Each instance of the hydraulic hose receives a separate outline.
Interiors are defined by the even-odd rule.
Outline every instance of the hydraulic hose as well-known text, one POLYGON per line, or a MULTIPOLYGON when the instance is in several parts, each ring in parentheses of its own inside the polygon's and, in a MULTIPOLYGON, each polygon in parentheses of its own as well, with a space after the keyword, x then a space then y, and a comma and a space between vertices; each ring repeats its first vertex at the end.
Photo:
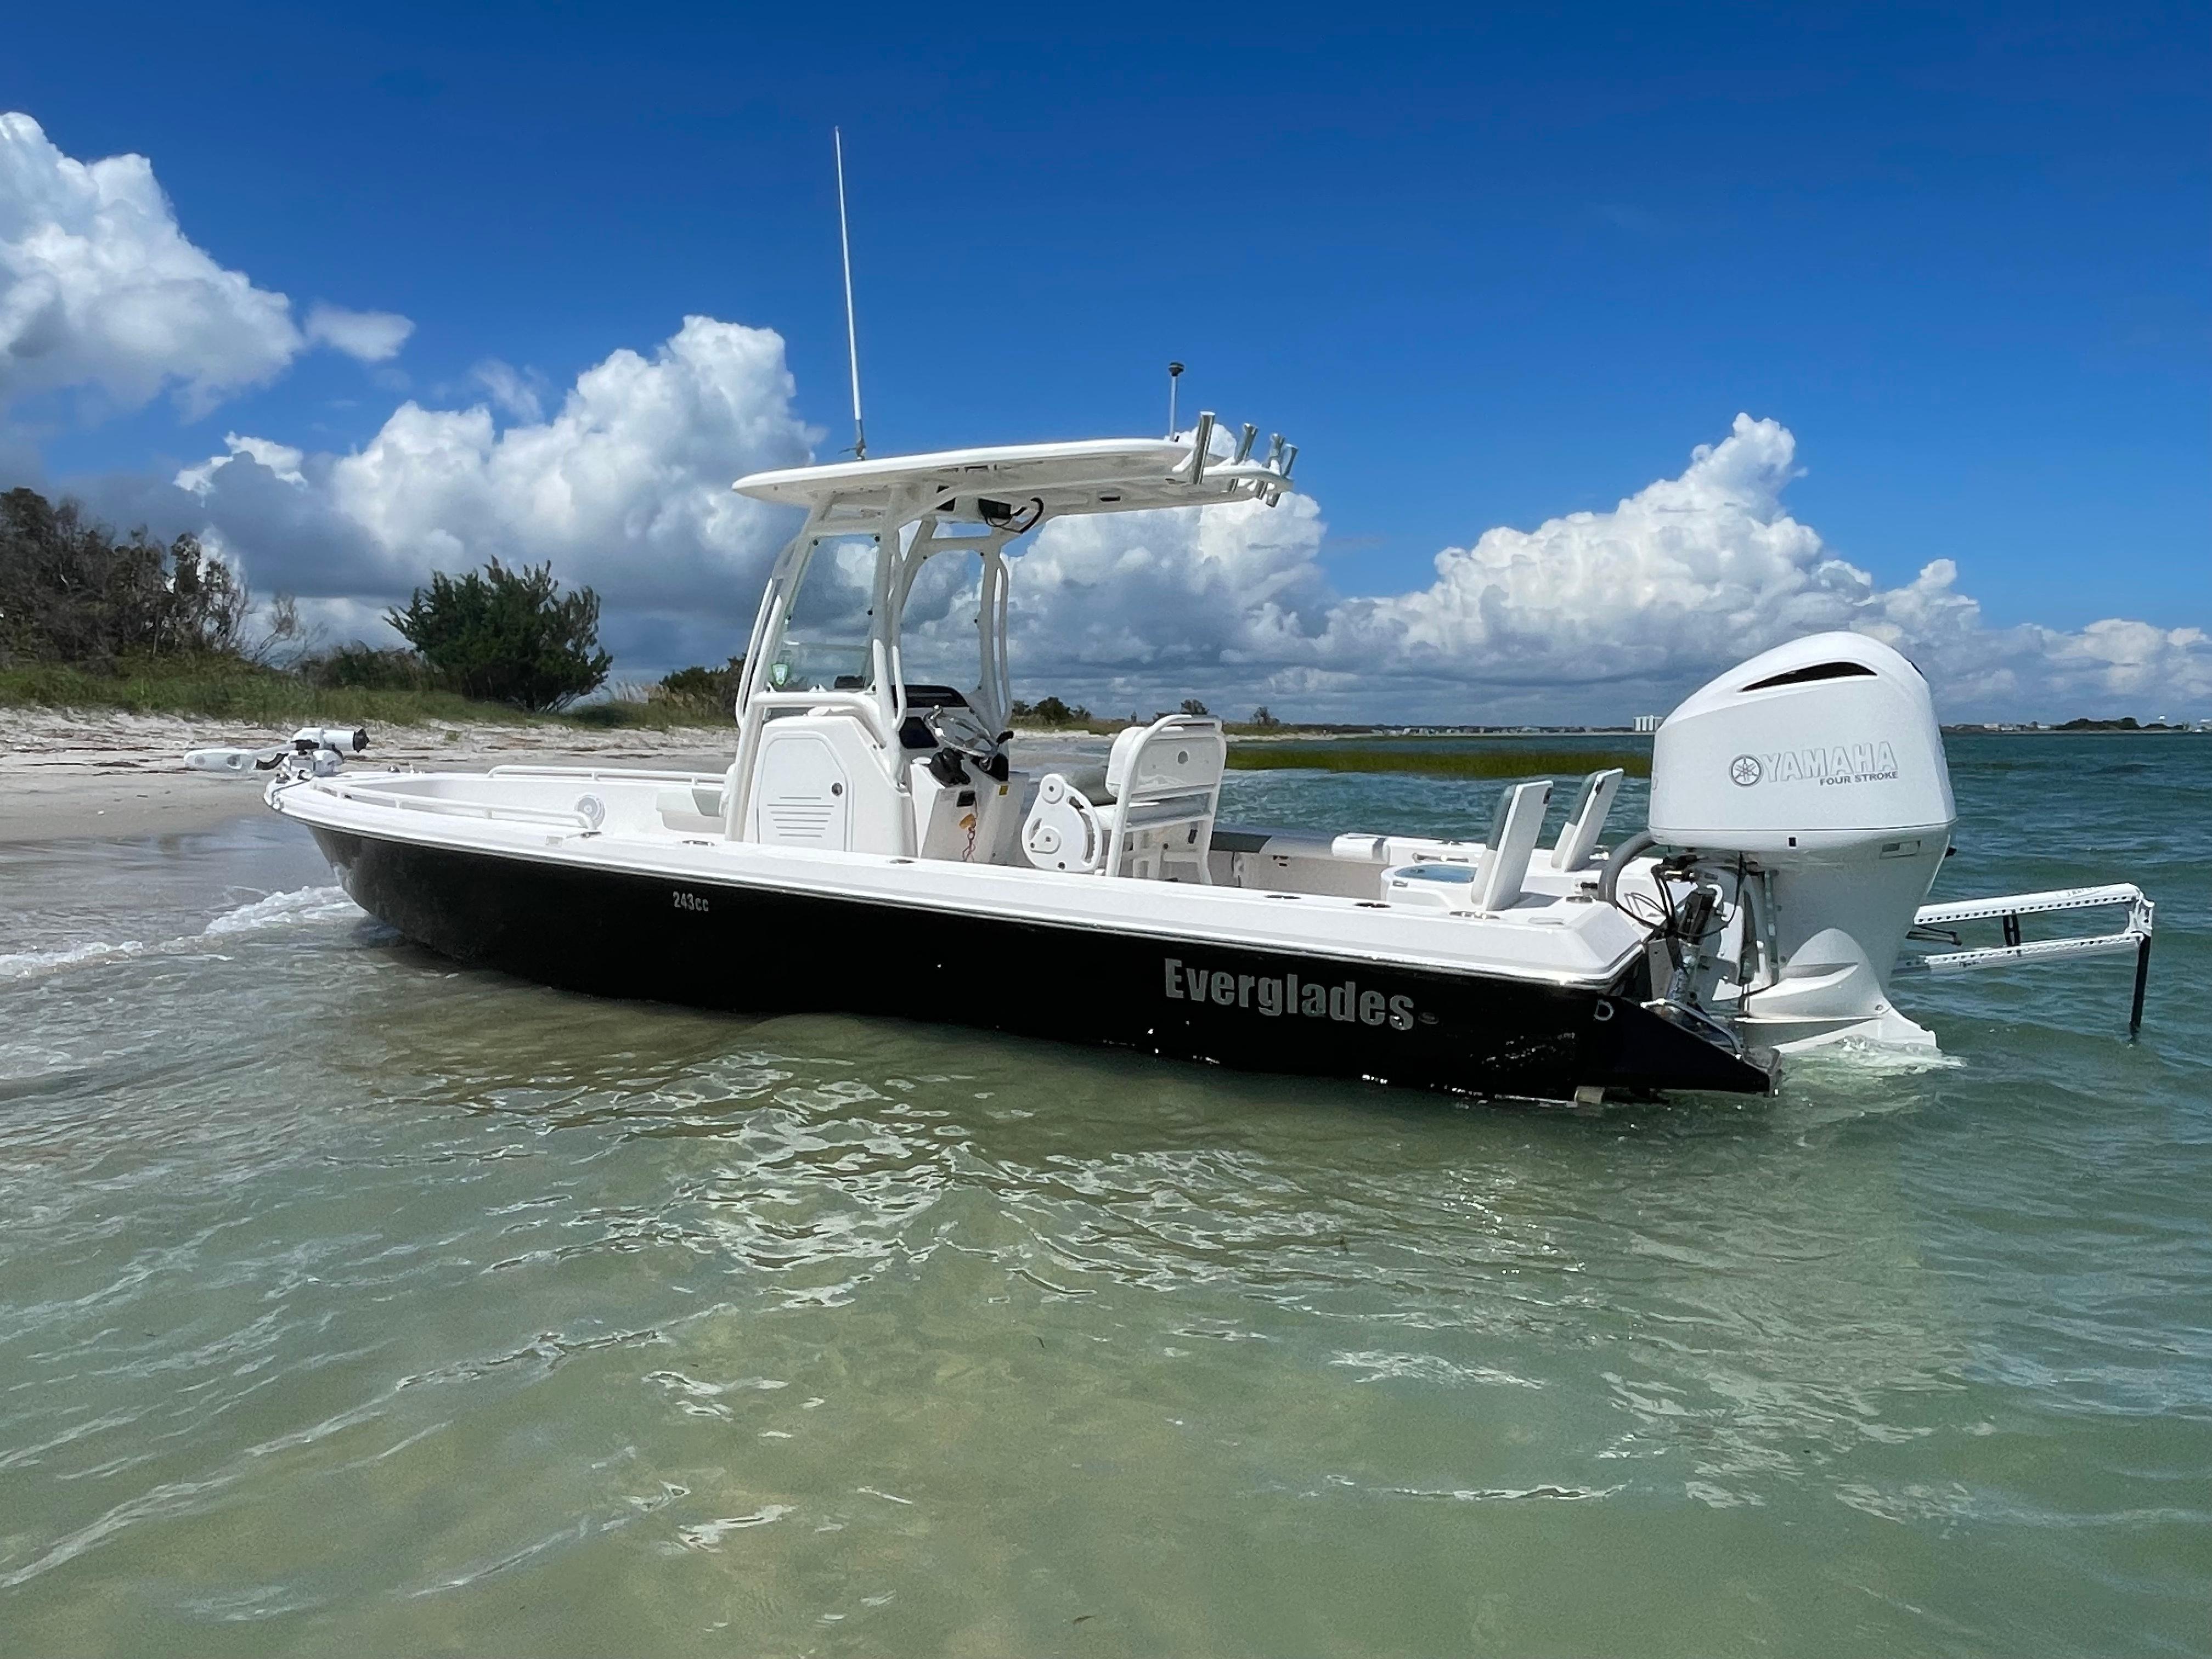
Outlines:
POLYGON ((1619 878, 1631 862, 1656 844, 1656 836, 1648 829, 1632 836, 1612 852, 1602 868, 1598 880, 1597 898, 1607 904, 1616 904, 1615 891, 1619 878))

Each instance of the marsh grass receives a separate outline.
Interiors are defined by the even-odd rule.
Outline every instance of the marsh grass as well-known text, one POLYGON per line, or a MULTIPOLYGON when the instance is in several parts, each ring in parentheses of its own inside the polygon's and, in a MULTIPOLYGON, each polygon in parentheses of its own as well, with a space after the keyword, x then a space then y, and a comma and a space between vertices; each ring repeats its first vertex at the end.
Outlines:
POLYGON ((729 715, 657 702, 596 703, 556 714, 532 714, 502 705, 472 701, 450 691, 425 689, 317 685, 301 675, 247 663, 229 656, 123 661, 112 674, 54 664, 0 669, 0 705, 215 717, 265 725, 339 721, 398 725, 443 722, 510 726, 579 726, 657 729, 730 724, 729 715))
POLYGON ((1405 744, 1357 746, 1341 744, 1305 746, 1246 744, 1231 745, 1227 763, 1231 769, 1256 770, 1291 769, 1346 773, 1393 773, 1462 779, 1502 779, 1581 775, 1617 765, 1636 778, 1650 775, 1650 751, 1534 748, 1516 745, 1480 749, 1444 748, 1405 744))

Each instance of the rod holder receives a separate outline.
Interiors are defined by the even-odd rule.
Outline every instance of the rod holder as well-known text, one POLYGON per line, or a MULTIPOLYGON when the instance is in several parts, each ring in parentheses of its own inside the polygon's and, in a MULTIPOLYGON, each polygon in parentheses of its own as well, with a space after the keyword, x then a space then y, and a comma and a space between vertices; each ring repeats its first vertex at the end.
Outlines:
POLYGON ((1188 483, 1194 485, 1202 480, 1210 454, 1210 445, 1217 416, 1212 411, 1201 411, 1194 434, 1192 456, 1188 464, 1188 483))

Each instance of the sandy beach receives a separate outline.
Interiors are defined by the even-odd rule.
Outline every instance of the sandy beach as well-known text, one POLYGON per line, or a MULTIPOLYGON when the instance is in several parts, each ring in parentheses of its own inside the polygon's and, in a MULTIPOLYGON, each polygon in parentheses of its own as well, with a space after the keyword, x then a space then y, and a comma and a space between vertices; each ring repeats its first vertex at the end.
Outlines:
MULTIPOLYGON (((293 728, 167 715, 14 708, 0 709, 0 843, 88 836, 131 836, 199 830, 259 809, 266 775, 236 776, 187 771, 181 758, 191 748, 221 745, 262 747, 288 739, 293 728)), ((719 771, 728 763, 729 747, 712 728, 593 731, 573 726, 432 724, 370 728, 371 746, 355 770, 390 765, 475 768, 524 759, 548 763, 597 763, 719 771)))

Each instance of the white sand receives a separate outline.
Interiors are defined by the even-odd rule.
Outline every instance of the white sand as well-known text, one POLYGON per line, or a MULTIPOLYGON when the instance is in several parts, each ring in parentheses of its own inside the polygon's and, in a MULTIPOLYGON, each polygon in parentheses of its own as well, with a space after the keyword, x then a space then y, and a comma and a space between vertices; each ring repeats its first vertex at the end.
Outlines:
MULTIPOLYGON (((295 728, 167 715, 0 707, 0 842, 84 836, 136 836, 204 829, 259 810, 267 774, 236 776, 187 771, 181 757, 192 748, 227 745, 257 748, 285 741, 295 728)), ((726 767, 735 738, 704 726, 672 732, 433 723, 421 726, 370 727, 370 748, 356 769, 395 763, 471 769, 526 757, 550 763, 578 763, 719 771, 726 767)))

